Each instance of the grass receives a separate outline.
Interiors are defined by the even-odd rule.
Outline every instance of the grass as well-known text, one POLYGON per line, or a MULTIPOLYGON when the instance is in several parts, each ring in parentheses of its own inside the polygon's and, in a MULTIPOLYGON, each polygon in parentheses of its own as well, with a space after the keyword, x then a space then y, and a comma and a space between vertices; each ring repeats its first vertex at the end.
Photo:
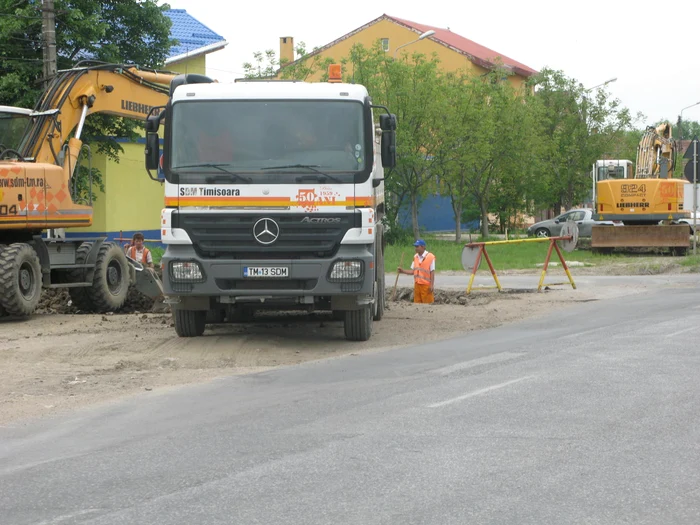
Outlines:
POLYGON ((683 259, 678 263, 682 266, 688 268, 690 272, 700 273, 700 255, 689 255, 683 259))
MULTIPOLYGON (((525 243, 487 246, 487 251, 496 270, 529 269, 537 270, 537 263, 544 263, 549 245, 546 241, 537 243, 525 243)), ((461 243, 436 239, 426 239, 427 247, 436 257, 436 271, 464 271, 461 262, 462 250, 468 239, 461 243)), ((410 242, 405 244, 387 246, 385 256, 385 267, 388 272, 395 272, 400 263, 402 252, 404 256, 403 268, 409 268, 414 254, 414 248, 410 242)), ((617 254, 608 255, 594 254, 590 251, 584 250, 576 250, 572 252, 563 252, 566 262, 577 261, 593 264, 609 263, 613 261, 624 260, 625 256, 617 254)), ((483 259, 479 269, 488 271, 487 262, 483 259)), ((551 261, 560 262, 558 257, 554 251, 551 261)), ((481 241, 473 236, 473 242, 481 241)))
POLYGON ((151 252, 154 266, 158 266, 162 257, 164 253, 164 249, 158 246, 146 245, 147 247, 151 252))

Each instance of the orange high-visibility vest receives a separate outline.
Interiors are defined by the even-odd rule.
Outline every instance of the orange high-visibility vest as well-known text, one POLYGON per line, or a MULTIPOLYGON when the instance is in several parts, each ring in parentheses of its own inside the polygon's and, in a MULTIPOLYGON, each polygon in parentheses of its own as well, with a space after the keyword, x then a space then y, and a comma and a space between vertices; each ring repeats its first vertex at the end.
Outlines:
MULTIPOLYGON (((148 256, 149 252, 148 248, 144 247, 143 252, 142 259, 142 263, 147 264, 148 264, 148 256)), ((136 251, 136 247, 134 246, 130 248, 129 257, 135 260, 136 251)))
POLYGON ((429 285, 431 283, 430 276, 430 268, 432 263, 435 259, 435 257, 432 253, 428 253, 421 263, 418 253, 414 255, 414 279, 416 284, 425 284, 429 285))

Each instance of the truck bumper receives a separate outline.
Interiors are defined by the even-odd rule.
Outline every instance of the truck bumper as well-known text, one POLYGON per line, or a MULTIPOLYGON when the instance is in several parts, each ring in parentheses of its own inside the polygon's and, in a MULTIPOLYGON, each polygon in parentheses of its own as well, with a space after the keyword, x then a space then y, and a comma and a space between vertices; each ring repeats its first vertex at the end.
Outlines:
POLYGON ((329 259, 207 259, 199 257, 192 246, 175 245, 168 247, 162 259, 163 271, 163 289, 166 301, 176 308, 197 309, 208 309, 212 301, 223 303, 314 304, 314 298, 327 297, 341 309, 353 309, 372 302, 375 276, 374 259, 371 246, 361 245, 341 246, 336 255, 329 259), (252 268, 281 268, 287 275, 279 277, 258 277, 250 275, 252 268), (337 264, 343 270, 332 273, 337 264))

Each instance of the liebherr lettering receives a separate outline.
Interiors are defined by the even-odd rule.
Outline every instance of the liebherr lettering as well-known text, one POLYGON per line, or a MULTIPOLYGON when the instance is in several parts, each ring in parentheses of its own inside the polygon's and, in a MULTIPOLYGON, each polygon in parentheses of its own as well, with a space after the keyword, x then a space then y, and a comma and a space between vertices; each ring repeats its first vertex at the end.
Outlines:
POLYGON ((617 207, 620 208, 646 208, 650 207, 648 202, 636 203, 632 202, 634 203, 617 203, 617 207))
MULTIPOLYGON (((121 109, 132 112, 148 115, 153 107, 149 105, 127 100, 121 99, 121 109)), ((156 110, 154 114, 158 114, 161 110, 156 110)))

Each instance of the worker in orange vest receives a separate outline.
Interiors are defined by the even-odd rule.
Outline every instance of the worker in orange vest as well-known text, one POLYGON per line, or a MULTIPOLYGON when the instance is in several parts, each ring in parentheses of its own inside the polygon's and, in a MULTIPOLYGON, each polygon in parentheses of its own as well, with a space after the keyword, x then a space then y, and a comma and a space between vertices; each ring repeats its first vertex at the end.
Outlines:
POLYGON ((144 237, 142 233, 138 232, 133 236, 131 245, 127 247, 126 254, 132 259, 143 264, 145 267, 152 268, 154 267, 151 253, 149 249, 144 246, 144 237))
POLYGON ((405 270, 399 267, 397 272, 414 276, 414 303, 426 303, 430 304, 434 302, 435 259, 435 255, 426 250, 426 244, 424 240, 419 239, 414 244, 416 253, 410 270, 405 270))

